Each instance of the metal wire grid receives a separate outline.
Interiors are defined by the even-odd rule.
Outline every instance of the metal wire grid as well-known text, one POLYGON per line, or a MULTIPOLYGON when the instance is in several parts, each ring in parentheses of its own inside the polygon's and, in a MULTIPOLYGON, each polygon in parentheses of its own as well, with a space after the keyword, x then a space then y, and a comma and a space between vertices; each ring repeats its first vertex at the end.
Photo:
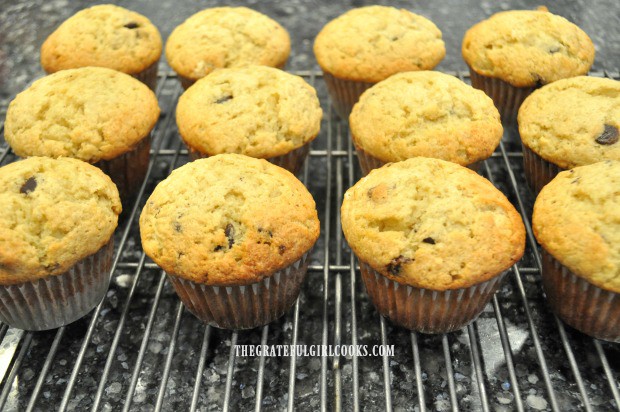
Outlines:
MULTIPOLYGON (((332 113, 318 72, 296 72, 318 88, 326 111, 322 135, 315 143, 301 177, 316 197, 322 223, 322 235, 315 249, 302 295, 285 319, 251 332, 227 332, 204 326, 186 312, 165 281, 165 275, 137 247, 137 219, 141 206, 157 181, 188 159, 175 132, 173 112, 181 90, 173 73, 160 74, 158 91, 163 115, 155 129, 151 164, 134 206, 119 231, 112 272, 117 283, 126 272, 133 273, 125 287, 124 300, 110 311, 111 300, 119 295, 108 295, 85 320, 50 332, 33 333, 0 326, 0 371, 3 375, 0 391, 0 409, 37 410, 149 410, 260 409, 390 410, 529 409, 612 409, 620 406, 618 347, 586 337, 566 327, 547 310, 538 279, 542 265, 528 218, 533 198, 524 184, 521 167, 522 155, 510 129, 492 158, 485 162, 481 173, 504 191, 523 216, 527 231, 528 248, 524 259, 511 270, 511 278, 501 289, 478 320, 461 331, 441 336, 422 335, 396 328, 374 312, 357 278, 358 266, 343 240, 339 222, 339 207, 344 191, 355 182, 359 172, 346 125, 332 113), (236 358, 235 344, 396 344, 395 357, 322 357, 318 360, 303 358, 236 358), (168 340, 160 344, 159 361, 148 366, 156 329, 167 329, 168 340), (117 356, 129 335, 131 358, 117 356), (124 367, 124 381, 111 383, 110 375, 124 367), (520 367, 527 363, 541 374, 524 373, 520 367), (99 332, 100 324, 113 325, 106 335, 99 332), (138 325, 129 326, 135 312, 140 312, 138 325), (90 366, 95 345, 100 360, 90 366), (184 391, 170 383, 178 381, 186 382, 184 391), (139 396, 144 384, 153 388, 139 396)), ((16 159, 2 139, 0 165, 16 159)), ((619 73, 593 73, 618 79, 619 73)), ((467 82, 467 75, 452 73, 467 82)))

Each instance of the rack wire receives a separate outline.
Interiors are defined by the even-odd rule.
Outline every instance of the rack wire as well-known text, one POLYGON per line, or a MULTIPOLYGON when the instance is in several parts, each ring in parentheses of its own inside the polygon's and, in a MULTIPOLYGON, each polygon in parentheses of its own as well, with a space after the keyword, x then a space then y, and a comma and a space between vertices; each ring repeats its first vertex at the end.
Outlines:
MULTIPOLYGON (((0 409, 7 410, 226 410, 416 410, 614 410, 620 405, 619 389, 620 359, 617 345, 591 339, 563 325, 549 310, 540 285, 541 259, 529 224, 533 197, 524 183, 521 152, 516 131, 508 128, 501 144, 480 172, 504 192, 521 213, 527 228, 527 247, 524 259, 512 268, 510 276, 477 321, 459 331, 445 335, 425 335, 400 329, 378 315, 366 296, 358 276, 360 271, 341 234, 339 208, 344 192, 361 176, 345 123, 332 112, 320 73, 311 71, 295 72, 317 88, 325 113, 320 137, 315 141, 300 177, 317 201, 323 231, 311 258, 308 277, 293 308, 280 320, 255 330, 234 332, 205 326, 184 309, 162 272, 140 249, 137 221, 140 210, 155 184, 189 159, 176 131, 174 112, 181 89, 173 72, 160 72, 157 93, 163 113, 153 133, 154 139, 148 174, 130 211, 126 211, 117 231, 112 283, 106 297, 89 315, 73 324, 48 332, 25 332, 0 324, 0 409), (394 356, 272 357, 237 357, 236 344, 269 345, 394 345, 394 356)), ((0 142, 0 166, 17 159, 1 137, 0 142)), ((591 75, 620 79, 620 73, 600 72, 591 75)), ((468 83, 468 74, 452 73, 468 83)), ((0 108, 2 120, 7 109, 0 108)))

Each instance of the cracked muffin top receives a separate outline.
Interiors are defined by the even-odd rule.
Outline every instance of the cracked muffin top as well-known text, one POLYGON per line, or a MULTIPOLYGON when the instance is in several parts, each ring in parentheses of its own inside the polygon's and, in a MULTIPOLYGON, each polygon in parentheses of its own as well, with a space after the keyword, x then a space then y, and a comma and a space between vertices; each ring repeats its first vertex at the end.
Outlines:
POLYGON ((353 109, 350 119, 352 137, 357 146, 384 162, 395 162, 418 156, 438 158, 466 166, 489 157, 500 142, 503 131, 499 114, 492 101, 485 93, 466 84, 453 76, 433 71, 420 71, 397 74, 373 86, 365 92, 353 109))
POLYGON ((610 79, 582 76, 573 78, 560 80, 534 91, 524 102, 519 111, 518 122, 521 139, 525 145, 546 160, 564 169, 591 164, 605 160, 620 160, 620 144, 619 140, 620 118, 620 82, 610 79))
POLYGON ((198 80, 217 68, 239 67, 248 64, 264 65, 274 67, 283 67, 290 53, 290 38, 288 33, 280 24, 263 14, 245 7, 218 7, 203 10, 193 15, 174 29, 166 43, 166 56, 170 65, 179 75, 192 80, 198 80))
POLYGON ((132 11, 110 4, 104 4, 91 7, 80 11, 65 21, 46 39, 41 48, 41 63, 46 72, 51 73, 61 70, 89 66, 105 67, 129 74, 136 74, 158 62, 162 51, 162 41, 158 29, 145 17, 132 11))
POLYGON ((192 85, 179 99, 176 115, 179 132, 185 142, 192 148, 204 154, 238 153, 257 158, 268 158, 283 155, 313 140, 319 133, 322 113, 316 91, 300 77, 292 75, 278 69, 264 66, 248 66, 243 68, 225 69, 218 69, 192 85))
POLYGON ((319 235, 319 222, 314 200, 303 184, 289 172, 264 160, 236 154, 222 154, 192 162, 177 169, 156 187, 146 204, 140 217, 140 233, 145 253, 169 274, 207 285, 244 285, 257 282, 294 263, 313 247, 319 235))
POLYGON ((404 9, 382 6, 368 6, 351 10, 331 21, 319 32, 314 44, 314 52, 318 62, 322 69, 336 77, 344 79, 375 83, 399 72, 421 70, 431 70, 445 57, 445 48, 441 32, 430 20, 404 9))
POLYGON ((358 258, 386 277, 403 284, 439 291, 469 287, 493 278, 509 268, 522 257, 525 245, 525 230, 520 215, 500 191, 487 180, 469 169, 444 160, 416 157, 402 162, 388 164, 372 171, 346 192, 341 210, 343 232, 350 246, 358 258))
POLYGON ((0 216, 0 285, 17 284, 64 273, 79 261, 95 253, 109 242, 117 226, 118 216, 121 212, 121 205, 117 189, 110 179, 100 169, 79 160, 67 158, 55 159, 43 157, 32 157, 0 168, 0 216))
POLYGON ((101 160, 109 160, 130 151, 147 136, 155 125, 160 112, 156 96, 148 87, 131 76, 110 69, 97 67, 86 67, 60 71, 37 80, 10 103, 5 121, 5 138, 18 156, 74 157, 93 164, 101 160))
POLYGON ((595 50, 592 41, 586 33, 577 26, 564 18, 546 11, 515 10, 497 13, 475 25, 466 32, 462 45, 462 53, 466 62, 476 73, 489 77, 498 78, 517 87, 530 87, 553 82, 560 79, 586 74, 594 61, 595 50))
POLYGON ((546 251, 576 275, 599 287, 620 294, 620 192, 620 162, 609 160, 561 172, 547 185, 541 191, 535 202, 533 214, 533 230, 537 240, 546 251))

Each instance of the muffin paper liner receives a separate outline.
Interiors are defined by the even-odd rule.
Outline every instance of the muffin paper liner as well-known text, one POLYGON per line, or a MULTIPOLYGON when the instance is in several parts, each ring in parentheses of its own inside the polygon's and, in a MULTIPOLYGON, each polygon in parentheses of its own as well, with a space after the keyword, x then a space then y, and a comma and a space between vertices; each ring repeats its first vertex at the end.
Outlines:
POLYGON ((575 274, 557 260, 553 256, 543 249, 542 258, 543 269, 542 278, 544 289, 553 312, 568 325, 586 334, 596 338, 614 342, 620 342, 620 298, 619 294, 602 289, 590 283, 575 274))
POLYGON ((168 278, 171 282, 181 300, 189 311, 204 322, 212 326, 225 329, 250 329, 267 324, 283 316, 294 303, 298 296, 307 271, 309 251, 291 265, 266 277, 261 281, 246 285, 220 286, 205 285, 168 274, 168 278))
MULTIPOLYGON (((359 146, 355 145, 357 156, 363 175, 366 176, 371 170, 379 168, 387 163, 371 155, 367 152, 360 148, 359 146)), ((465 166, 477 172, 482 164, 482 160, 465 166)))
POLYGON ((407 329, 425 333, 446 333, 460 329, 476 319, 490 300, 501 284, 507 272, 503 272, 494 278, 467 288, 441 291, 419 288, 399 283, 384 276, 365 263, 360 261, 361 274, 367 291, 374 305, 380 314, 388 318, 394 323, 407 329))
POLYGON ((77 263, 66 272, 58 275, 14 285, 0 285, 0 320, 10 326, 26 330, 38 331, 57 328, 71 323, 79 319, 88 313, 103 299, 109 286, 114 245, 113 238, 95 254, 89 256, 77 263))
POLYGON ((323 76, 329 94, 332 100, 332 104, 339 117, 344 120, 348 120, 353 107, 360 97, 363 92, 374 85, 376 83, 371 83, 358 81, 348 80, 338 78, 324 71, 323 76))
POLYGON ((157 61, 144 70, 136 74, 132 75, 135 78, 145 84, 154 92, 156 92, 158 76, 158 65, 159 61, 157 61))
MULTIPOLYGON (((296 175, 301 171, 305 160, 310 150, 310 141, 306 143, 306 144, 283 155, 267 158, 268 161, 287 170, 296 175)), ((190 160, 195 160, 208 157, 210 156, 188 146, 189 156, 190 160)))
POLYGON ((149 163, 151 142, 151 138, 149 134, 146 138, 142 139, 134 149, 113 159, 107 160, 102 160, 94 164, 110 177, 117 187, 122 201, 123 210, 129 210, 132 203, 139 191, 147 172, 149 163))
POLYGON ((543 187, 547 184, 559 173, 564 170, 556 165, 544 159, 529 148, 524 144, 522 144, 523 152, 524 169, 526 180, 529 186, 536 195, 541 191, 543 187))
POLYGON ((503 123, 509 125, 515 125, 517 121, 518 110, 523 102, 537 87, 516 87, 500 79, 484 76, 477 73, 470 67, 470 76, 472 86, 485 92, 492 99, 500 114, 503 123))

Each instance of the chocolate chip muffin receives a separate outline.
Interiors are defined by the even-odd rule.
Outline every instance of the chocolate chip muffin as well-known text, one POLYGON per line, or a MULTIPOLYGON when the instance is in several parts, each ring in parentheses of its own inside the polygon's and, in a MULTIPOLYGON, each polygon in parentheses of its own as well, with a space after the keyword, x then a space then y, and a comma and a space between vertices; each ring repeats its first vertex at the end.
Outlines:
POLYGON ((438 158, 476 169, 481 161, 489 157, 499 144, 503 131, 499 114, 492 101, 484 92, 475 89, 453 76, 433 71, 420 71, 396 74, 368 89, 354 107, 350 117, 351 136, 356 147, 363 174, 388 162, 395 162, 418 156, 438 158))
POLYGON ((310 143, 319 133, 322 113, 316 91, 301 78, 271 67, 250 65, 242 68, 218 69, 197 82, 184 93, 179 100, 176 116, 179 133, 189 148, 191 157, 195 159, 225 153, 237 153, 258 158, 263 158, 294 173, 299 171, 309 151, 310 143))
POLYGON ((218 7, 203 10, 191 16, 180 25, 174 29, 166 43, 166 56, 170 65, 178 74, 182 84, 186 88, 215 69, 220 68, 238 67, 249 64, 263 65, 273 67, 283 68, 290 53, 290 38, 288 33, 280 24, 263 14, 245 7, 218 7))
POLYGON ((179 296, 189 310, 206 323, 222 328, 233 329, 246 329, 266 324, 283 315, 297 298, 308 264, 308 253, 319 236, 319 223, 314 201, 305 187, 289 172, 264 160, 236 154, 224 154, 197 160, 179 168, 158 185, 144 207, 140 220, 140 229, 143 247, 147 255, 166 271, 179 296))
POLYGON ((374 84, 396 73, 417 70, 431 70, 445 57, 445 48, 440 31, 430 20, 406 10, 383 6, 369 6, 351 10, 331 21, 319 32, 314 44, 314 53, 324 73, 324 78, 337 113, 343 118, 348 118, 353 106, 363 92, 374 84))
POLYGON ((523 256, 525 244, 525 230, 519 214, 499 190, 487 180, 471 170, 447 161, 421 157, 416 157, 397 163, 391 163, 372 171, 346 192, 341 210, 343 232, 351 248, 359 260, 363 280, 371 299, 379 312, 400 326, 426 333, 443 333, 459 329, 477 317, 499 286, 505 272, 523 256))
POLYGON ((536 11, 520 10, 500 12, 477 24, 466 32, 462 45, 462 54, 469 67, 473 86, 483 90, 492 97, 503 119, 512 125, 516 120, 518 109, 523 101, 532 91, 541 86, 561 79, 586 74, 593 63, 595 51, 592 41, 584 31, 561 16, 555 15, 545 9, 536 11))
POLYGON ((8 108, 5 125, 5 138, 15 153, 20 157, 39 156, 76 158, 96 165, 109 175, 118 187, 124 202, 128 201, 135 195, 145 176, 148 167, 150 146, 150 132, 156 123, 160 113, 156 96, 149 88, 130 76, 107 68, 88 67, 64 70, 35 81, 29 88, 17 95, 8 108))
POLYGON ((523 144, 525 173, 531 187, 537 193, 562 170, 594 163, 605 160, 620 160, 619 130, 620 126, 620 82, 609 79, 582 76, 573 78, 560 80, 533 92, 524 102, 519 112, 519 130, 523 144))
POLYGON ((66 158, 57 159, 32 157, 0 168, 0 208, 4 211, 0 215, 0 320, 14 327, 30 330, 52 329, 72 322, 83 316, 99 303, 108 288, 113 248, 113 235, 121 209, 118 191, 110 179, 97 168, 79 160, 66 158))
POLYGON ((41 48, 41 64, 47 73, 54 73, 61 70, 90 66, 107 67, 134 76, 152 89, 156 89, 158 63, 162 50, 162 41, 158 29, 144 16, 124 8, 109 4, 104 4, 91 7, 80 11, 65 21, 46 39, 41 48))
POLYGON ((542 189, 534 205, 533 226, 534 233, 543 250, 543 285, 550 304, 554 312, 569 325, 596 338, 620 342, 620 192, 620 161, 605 161, 560 172, 547 186, 542 189))

